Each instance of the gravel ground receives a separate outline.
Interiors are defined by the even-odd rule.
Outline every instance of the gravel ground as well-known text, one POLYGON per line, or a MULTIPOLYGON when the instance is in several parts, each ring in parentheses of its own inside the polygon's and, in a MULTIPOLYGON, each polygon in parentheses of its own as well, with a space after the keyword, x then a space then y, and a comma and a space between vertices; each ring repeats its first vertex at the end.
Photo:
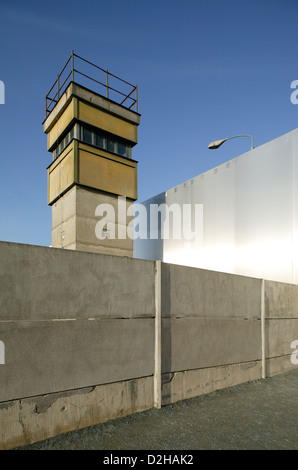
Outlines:
POLYGON ((24 450, 177 450, 298 450, 298 434, 297 430, 298 414, 297 398, 298 382, 298 368, 284 374, 222 390, 207 395, 165 406, 160 410, 155 409, 84 429, 75 431, 38 443, 20 448, 24 450))

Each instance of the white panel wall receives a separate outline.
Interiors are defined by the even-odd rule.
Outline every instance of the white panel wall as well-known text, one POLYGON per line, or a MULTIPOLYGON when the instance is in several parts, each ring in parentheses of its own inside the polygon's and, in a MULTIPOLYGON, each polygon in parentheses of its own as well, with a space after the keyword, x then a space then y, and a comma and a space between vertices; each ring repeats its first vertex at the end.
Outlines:
MULTIPOLYGON (((179 204, 182 212, 183 204, 191 204, 192 229, 195 222, 195 204, 201 204, 203 209, 202 230, 193 240, 187 240, 183 235, 178 239, 164 239, 150 240, 149 223, 147 229, 147 239, 134 239, 134 256, 138 258, 151 259, 160 259, 164 262, 256 277, 285 282, 298 283, 298 145, 298 128, 282 136, 202 174, 145 202, 145 207, 149 210, 150 205, 166 203, 169 207, 173 204, 179 204)), ((177 218, 172 219, 174 226, 180 223, 177 218)))

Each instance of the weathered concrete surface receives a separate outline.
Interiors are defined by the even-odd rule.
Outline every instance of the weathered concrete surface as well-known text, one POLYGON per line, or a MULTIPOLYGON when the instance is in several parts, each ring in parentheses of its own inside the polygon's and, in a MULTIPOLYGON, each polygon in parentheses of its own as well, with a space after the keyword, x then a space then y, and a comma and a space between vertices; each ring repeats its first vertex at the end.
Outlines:
POLYGON ((52 206, 52 247, 70 249, 95 253, 101 253, 109 255, 133 256, 133 240, 126 235, 127 226, 132 220, 132 216, 127 216, 127 212, 133 201, 128 199, 124 202, 119 203, 118 196, 110 195, 92 189, 74 186, 57 200, 52 206), (96 227, 104 215, 104 221, 113 227, 115 223, 115 234, 108 231, 104 232, 96 227), (106 204, 110 207, 109 211, 100 213, 101 217, 95 215, 97 207, 106 204), (120 238, 121 233, 126 234, 124 239, 120 238), (120 211, 122 215, 119 217, 120 211), (106 238, 101 239, 102 236, 106 238))
MULTIPOLYGON (((125 392, 126 381, 143 380, 151 385, 137 397, 142 409, 148 409, 154 402, 152 379, 155 368, 155 266, 154 262, 122 257, 0 242, 0 340, 5 348, 5 363, 0 364, 0 430, 3 434, 1 445, 9 446, 15 431, 21 445, 31 434, 36 440, 54 435, 53 430, 65 432, 87 425, 99 424, 102 415, 93 412, 97 405, 97 394, 80 394, 80 411, 70 403, 67 415, 54 406, 49 408, 44 420, 37 419, 34 407, 27 406, 26 400, 44 400, 43 396, 70 392, 70 397, 78 395, 78 390, 104 386, 107 394, 111 394, 115 383, 122 385, 126 403, 126 414, 135 413, 130 395, 125 392)), ((298 287, 239 276, 171 265, 162 264, 161 288, 162 310, 161 353, 162 404, 168 404, 261 378, 265 370, 267 377, 285 372, 296 367, 291 361, 292 344, 298 337, 298 324, 297 313, 298 287), (261 301, 265 296, 265 310, 261 301), (265 349, 266 357, 261 355, 265 349)), ((123 415, 117 401, 108 400, 106 414, 115 418, 123 415)))
POLYGON ((20 448, 26 450, 181 450, 298 450, 297 405, 298 368, 281 375, 233 387, 164 407, 160 410, 151 410, 139 414, 63 435, 53 439, 20 448))
POLYGON ((298 285, 283 283, 272 281, 265 281, 265 306, 266 328, 265 332, 266 344, 266 349, 265 353, 266 359, 266 374, 269 376, 282 373, 289 369, 289 364, 291 363, 290 356, 293 350, 291 347, 292 342, 298 339, 298 285))
POLYGON ((1 242, 0 249, 0 339, 5 344, 5 363, 0 368, 0 402, 120 381, 153 375, 154 366, 154 263, 128 258, 1 242))
POLYGON ((163 319, 162 326, 162 348, 163 352, 162 359, 162 372, 179 371, 246 362, 260 360, 261 356, 260 339, 260 322, 238 319, 229 320, 207 319, 163 319))
POLYGON ((241 276, 162 263, 162 372, 166 373, 227 365, 256 362, 261 360, 261 280, 241 276))
POLYGON ((220 389, 231 387, 243 383, 257 380, 261 378, 261 365, 260 361, 254 361, 237 364, 207 368, 170 373, 162 373, 162 404, 164 405, 191 398, 202 395, 208 394, 220 389))
POLYGON ((260 294, 261 288, 261 280, 259 279, 200 269, 162 263, 162 313, 163 317, 185 318, 214 318, 221 319, 242 318, 248 320, 260 318, 261 298, 260 294))
POLYGON ((5 345, 6 360, 0 371, 1 382, 0 395, 0 402, 68 390, 115 382, 152 375, 154 368, 154 320, 138 319, 88 320, 28 322, 1 322, 1 337, 5 345))
POLYGON ((298 294, 298 285, 283 283, 272 281, 266 281, 265 286, 265 293, 266 315, 267 318, 293 318, 298 318, 298 304, 297 300, 298 294))
POLYGON ((5 450, 44 440, 75 429, 80 429, 117 418, 153 408, 153 381, 152 377, 130 380, 123 382, 79 389, 66 392, 48 394, 42 396, 0 403, 0 450, 5 450))
POLYGON ((13 243, 5 242, 0 242, 0 320, 14 321, 23 320, 75 319, 100 318, 123 318, 142 317, 150 318, 154 316, 154 263, 125 257, 103 255, 13 243))

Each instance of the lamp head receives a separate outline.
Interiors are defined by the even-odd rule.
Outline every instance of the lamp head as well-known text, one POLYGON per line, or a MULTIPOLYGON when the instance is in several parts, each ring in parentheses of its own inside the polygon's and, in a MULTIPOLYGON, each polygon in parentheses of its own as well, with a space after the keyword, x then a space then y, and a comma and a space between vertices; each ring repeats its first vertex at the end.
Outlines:
POLYGON ((227 139, 220 139, 222 140, 217 140, 210 143, 208 146, 209 149, 216 149, 220 147, 227 139))

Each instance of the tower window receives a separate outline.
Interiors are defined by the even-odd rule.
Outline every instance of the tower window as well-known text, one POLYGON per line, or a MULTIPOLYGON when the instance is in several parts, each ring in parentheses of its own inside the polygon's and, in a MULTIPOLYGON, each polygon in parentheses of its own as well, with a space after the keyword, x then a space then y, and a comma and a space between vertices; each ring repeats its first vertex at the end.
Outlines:
POLYGON ((88 129, 81 125, 80 126, 80 132, 81 140, 102 149, 107 150, 111 152, 127 158, 131 158, 131 145, 127 143, 120 142, 116 140, 107 137, 97 132, 94 132, 88 129))
POLYGON ((115 152, 115 145, 114 141, 108 139, 107 142, 107 150, 113 152, 115 152))
POLYGON ((60 141, 56 147, 53 152, 53 158, 56 159, 63 151, 74 138, 97 147, 111 152, 127 158, 131 158, 131 145, 127 143, 122 142, 108 138, 81 125, 75 124, 65 137, 60 141))
POLYGON ((127 156, 127 152, 126 145, 123 144, 118 142, 117 149, 117 153, 122 156, 126 157, 127 156))
POLYGON ((95 137, 95 145, 100 148, 104 148, 104 138, 100 135, 96 134, 95 137))
POLYGON ((92 144, 93 143, 92 140, 92 132, 89 130, 85 128, 82 128, 82 139, 84 142, 92 144))

